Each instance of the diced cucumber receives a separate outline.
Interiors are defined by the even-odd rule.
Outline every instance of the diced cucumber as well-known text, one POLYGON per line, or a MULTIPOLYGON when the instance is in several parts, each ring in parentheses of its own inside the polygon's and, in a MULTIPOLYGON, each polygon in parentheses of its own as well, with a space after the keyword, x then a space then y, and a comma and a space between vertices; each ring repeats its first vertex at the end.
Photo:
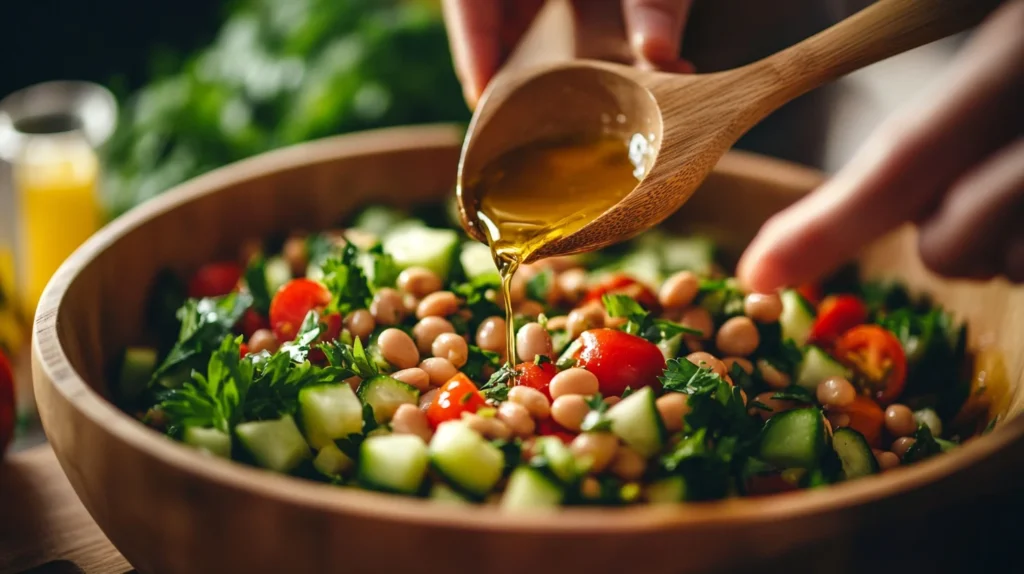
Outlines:
POLYGON ((652 250, 643 250, 631 253, 622 258, 612 269, 624 273, 649 286, 659 286, 664 279, 661 268, 662 263, 658 253, 652 250))
POLYGON ((413 222, 398 225, 383 239, 383 251, 392 256, 399 268, 405 268, 413 266, 421 266, 431 270, 445 281, 447 277, 459 245, 458 235, 454 230, 429 228, 419 223, 413 222))
POLYGON ((714 265, 715 255, 715 249, 714 242, 704 237, 688 237, 684 238, 667 238, 661 242, 664 269, 668 274, 683 270, 689 270, 701 275, 709 273, 714 265))
POLYGON ((231 436, 227 433, 218 429, 212 428, 205 428, 193 426, 187 426, 183 434, 183 442, 214 455, 225 458, 231 459, 231 449, 232 445, 231 436))
POLYGON ((937 437, 941 436, 943 429, 942 422, 936 411, 930 408, 923 408, 913 413, 915 421, 919 424, 923 424, 928 427, 933 437, 937 437))
POLYGON ((408 222, 408 217, 400 211, 390 207, 378 205, 374 205, 366 208, 356 217, 352 226, 363 231, 382 237, 386 236, 396 225, 403 221, 408 222))
POLYGON ((795 290, 784 290, 781 294, 783 309, 779 320, 783 339, 790 339, 800 346, 806 344, 815 320, 815 308, 795 290))
POLYGON ((478 242, 468 242, 462 245, 460 256, 460 262, 468 279, 474 279, 482 276, 489 275, 498 276, 498 272, 492 256, 490 248, 486 245, 478 242))
POLYGON ((285 284, 293 278, 289 264, 282 256, 274 256, 267 259, 265 263, 265 275, 268 291, 268 293, 272 296, 285 284))
POLYGON ((236 425, 235 432, 243 446, 251 453, 256 463, 265 468, 284 473, 290 472, 311 455, 309 447, 294 420, 289 414, 279 419, 244 423, 236 425))
POLYGON ((824 350, 816 346, 807 346, 803 358, 797 369, 795 384, 813 393, 820 383, 831 377, 842 377, 848 379, 852 376, 852 372, 846 367, 834 359, 824 350))
POLYGON ((574 483, 579 477, 579 472, 576 465, 576 460, 569 448, 557 437, 546 436, 535 439, 535 451, 546 459, 548 467, 555 476, 564 483, 569 484, 574 483))
POLYGON ((315 263, 310 263, 307 267, 305 277, 308 279, 315 281, 323 281, 325 274, 322 267, 315 263))
POLYGON ((472 495, 482 496, 488 493, 502 477, 504 466, 504 455, 501 450, 488 441, 462 421, 450 421, 440 424, 433 436, 429 446, 430 457, 434 467, 456 487, 472 495))
POLYGON ((823 416, 817 407, 809 407, 782 412, 775 415, 768 420, 762 432, 760 444, 760 459, 780 469, 797 468, 811 469, 817 466, 827 446, 823 416))
POLYGON ((119 389, 122 397, 128 401, 133 401, 140 397, 145 390, 156 368, 158 358, 156 349, 143 347, 130 347, 125 350, 122 363, 119 380, 119 389))
POLYGON ((336 443, 330 442, 321 448, 318 453, 313 462, 314 468, 326 476, 331 477, 339 477, 349 470, 354 466, 354 461, 337 447, 336 443))
POLYGON ((359 465, 359 480, 370 487, 398 493, 413 494, 418 491, 425 477, 429 464, 428 448, 422 439, 415 435, 405 434, 391 434, 368 437, 361 445, 359 465))
POLYGON ((511 474, 506 488, 500 503, 502 510, 515 511, 551 508, 559 506, 564 498, 564 489, 535 468, 527 466, 519 466, 511 474))
POLYGON ((832 446, 841 462, 844 476, 848 480, 857 478, 879 472, 879 466, 871 448, 862 434, 851 428, 843 427, 835 430, 832 441, 832 446))
POLYGON ((385 423, 391 420, 396 410, 403 404, 410 404, 417 405, 419 400, 419 390, 408 384, 383 375, 364 381, 359 385, 357 393, 362 402, 372 407, 376 421, 380 423, 385 423))
POLYGON ((298 401, 303 425, 308 443, 315 449, 321 449, 337 440, 362 431, 363 422, 362 415, 362 403, 348 384, 325 384, 304 388, 299 392, 298 401))
POLYGON ((670 359, 676 358, 679 353, 683 339, 683 334, 679 334, 667 339, 661 340, 657 345, 666 361, 670 359))
POLYGON ((654 391, 649 387, 643 387, 615 404, 607 411, 606 416, 611 422, 611 431, 637 452, 645 457, 651 457, 663 448, 666 438, 666 431, 662 420, 656 407, 654 391))
POLYGON ((677 503, 686 500, 687 492, 687 487, 685 477, 677 475, 665 478, 657 481, 649 485, 646 490, 646 498, 649 503, 654 504, 662 504, 677 503))
POLYGON ((463 505, 468 505, 472 503, 449 486, 443 483, 436 482, 432 485, 429 498, 439 502, 463 505))

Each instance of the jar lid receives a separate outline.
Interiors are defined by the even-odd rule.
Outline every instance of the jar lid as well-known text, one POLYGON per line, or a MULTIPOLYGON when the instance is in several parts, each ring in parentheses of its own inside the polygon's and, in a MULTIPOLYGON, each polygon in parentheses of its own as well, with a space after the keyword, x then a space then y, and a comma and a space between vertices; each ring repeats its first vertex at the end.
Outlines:
POLYGON ((0 158, 9 162, 13 161, 26 140, 32 137, 72 132, 80 132, 91 146, 100 147, 108 140, 116 127, 118 108, 116 100, 112 93, 104 87, 94 83, 78 81, 53 81, 34 85, 15 92, 0 100, 0 158))

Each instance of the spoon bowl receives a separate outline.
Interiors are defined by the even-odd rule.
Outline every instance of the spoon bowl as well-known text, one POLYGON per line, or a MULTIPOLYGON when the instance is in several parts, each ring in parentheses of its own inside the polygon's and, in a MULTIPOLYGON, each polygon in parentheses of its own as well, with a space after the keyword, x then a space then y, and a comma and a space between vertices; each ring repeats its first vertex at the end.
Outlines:
POLYGON ((646 138, 650 153, 646 174, 626 197, 577 230, 549 241, 524 261, 596 250, 634 237, 677 211, 690 197, 721 158, 743 134, 783 104, 827 82, 875 62, 972 27, 1000 3, 996 0, 879 0, 871 6, 824 31, 767 58, 733 70, 705 75, 679 75, 643 70, 625 65, 585 60, 503 72, 493 80, 477 108, 464 141, 458 173, 457 196, 463 225, 475 239, 487 241, 475 216, 478 199, 473 185, 464 185, 500 154, 514 148, 559 137, 622 133, 624 140, 637 133, 646 138))

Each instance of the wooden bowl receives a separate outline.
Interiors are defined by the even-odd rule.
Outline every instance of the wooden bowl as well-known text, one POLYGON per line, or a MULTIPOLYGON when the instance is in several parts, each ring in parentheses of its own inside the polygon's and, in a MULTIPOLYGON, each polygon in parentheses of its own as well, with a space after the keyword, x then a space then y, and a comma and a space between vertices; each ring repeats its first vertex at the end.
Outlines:
MULTIPOLYGON (((937 563, 935 545, 955 546, 963 533, 949 521, 978 519, 973 502, 979 493, 1010 492, 1024 456, 1024 417, 1013 418, 956 451, 904 469, 816 491, 661 508, 595 509, 576 508, 540 516, 507 516, 490 507, 442 507, 431 502, 311 483, 203 455, 150 430, 107 401, 106 367, 120 349, 141 335, 144 300, 154 275, 166 265, 183 272, 215 257, 233 257, 244 237, 329 226, 360 205, 375 202, 403 205, 437 199, 451 192, 461 139, 456 127, 432 126, 349 135, 274 152, 208 174, 141 206, 100 231, 68 259, 46 288, 35 320, 33 354, 35 388, 45 430, 68 478, 94 518, 124 556, 141 572, 477 572, 621 572, 638 567, 647 574, 784 566, 787 572, 883 570, 913 558, 917 566, 937 563), (897 558, 880 559, 880 549, 897 558)), ((747 154, 731 153, 670 225, 712 233, 734 255, 749 241, 762 221, 816 185, 821 175, 804 168, 747 154)), ((905 231, 880 241, 863 255, 864 268, 872 275, 895 274, 930 292, 969 321, 972 345, 986 344, 1001 352, 1011 388, 1019 387, 1024 367, 1024 290, 999 283, 973 284, 938 281, 923 271, 914 254, 912 234, 905 231)), ((1008 399, 992 408, 1020 410, 1020 392, 1011 405, 1008 399)))

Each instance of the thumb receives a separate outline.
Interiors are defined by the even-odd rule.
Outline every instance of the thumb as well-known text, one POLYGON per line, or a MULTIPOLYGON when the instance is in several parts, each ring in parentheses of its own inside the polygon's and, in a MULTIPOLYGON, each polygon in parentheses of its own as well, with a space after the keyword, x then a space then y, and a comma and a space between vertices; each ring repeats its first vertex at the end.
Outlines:
POLYGON ((679 59, 681 40, 691 5, 693 0, 624 0, 624 14, 629 41, 639 59, 659 67, 663 67, 676 63, 679 59))

